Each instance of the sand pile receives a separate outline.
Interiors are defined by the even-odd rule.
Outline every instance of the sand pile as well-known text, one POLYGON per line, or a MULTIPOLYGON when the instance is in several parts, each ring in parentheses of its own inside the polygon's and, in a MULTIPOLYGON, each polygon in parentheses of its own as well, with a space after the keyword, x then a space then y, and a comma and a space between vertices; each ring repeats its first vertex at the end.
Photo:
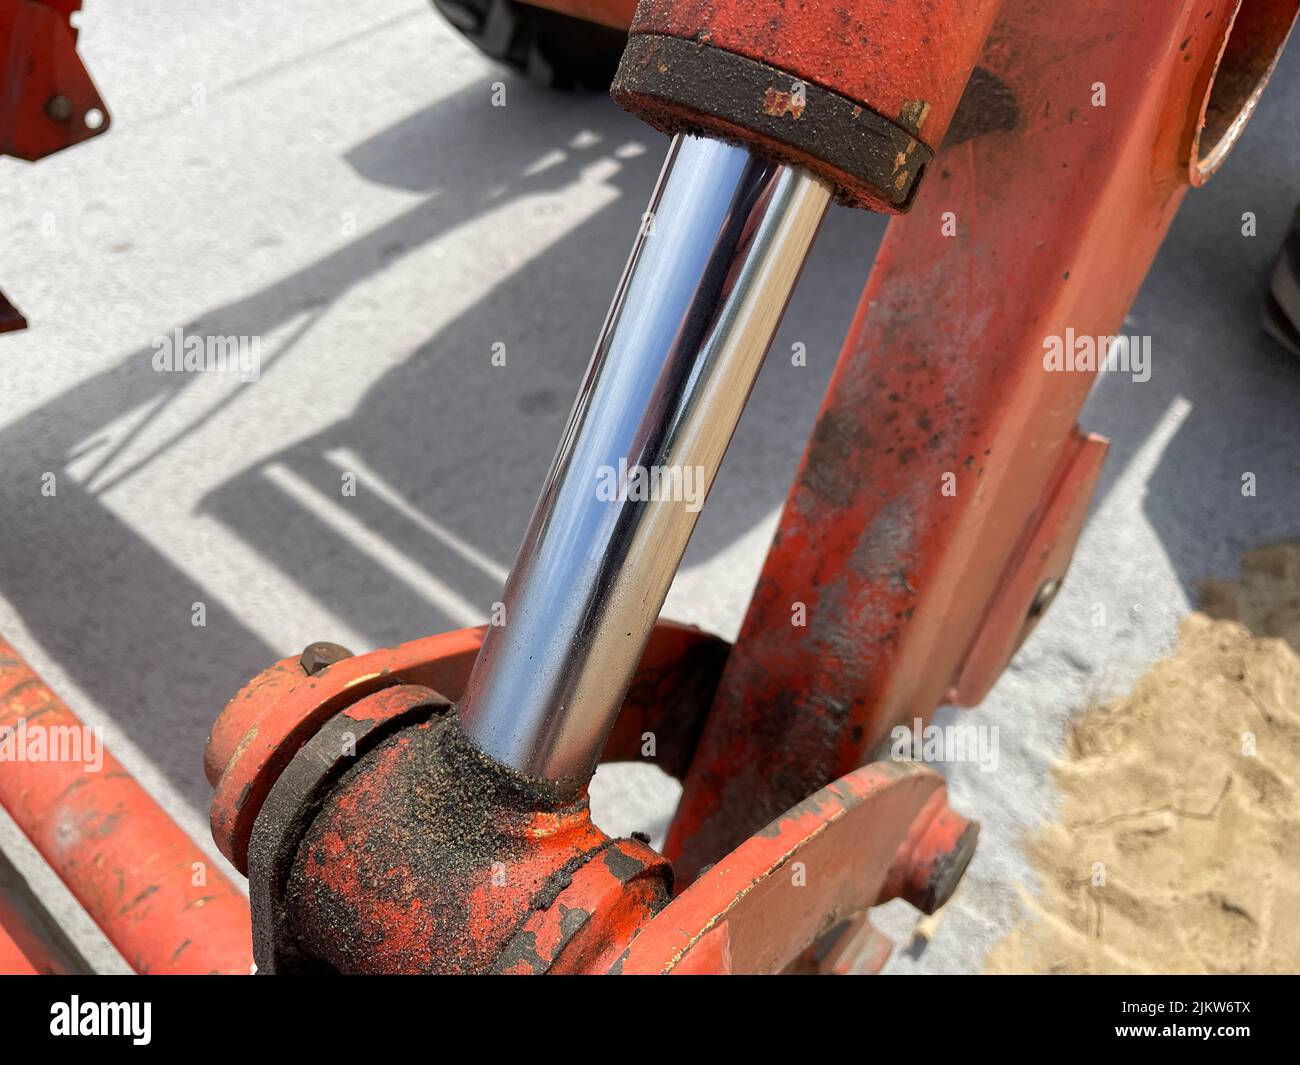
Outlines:
POLYGON ((1300 972, 1300 738, 1300 543, 1261 549, 1245 557, 1241 582, 1212 581, 1203 592, 1206 611, 1184 619, 1176 655, 1155 665, 1122 701, 1086 712, 1071 730, 1064 759, 1053 769, 1060 796, 1060 818, 1026 844, 1043 891, 1023 893, 1027 917, 988 957, 990 972, 1117 973, 1300 972))

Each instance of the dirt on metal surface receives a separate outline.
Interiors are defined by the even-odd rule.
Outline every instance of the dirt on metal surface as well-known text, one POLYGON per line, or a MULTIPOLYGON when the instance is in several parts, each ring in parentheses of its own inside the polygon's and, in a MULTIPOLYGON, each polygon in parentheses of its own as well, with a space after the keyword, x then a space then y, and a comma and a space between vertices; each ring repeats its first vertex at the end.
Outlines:
POLYGON ((1300 906, 1300 565, 1300 542, 1251 551, 1245 558, 1240 582, 1210 581, 1204 595, 1206 611, 1185 619, 1176 655, 1158 663, 1116 704, 1088 712, 1072 729, 1066 756, 1054 772, 1061 795, 1060 817, 1028 844, 1043 888, 1040 897, 1026 900, 1028 916, 989 956, 991 972, 1109 973, 1300 972, 1300 931, 1293 918, 1300 906))
POLYGON ((298 939, 309 954, 343 972, 415 973, 485 972, 531 911, 548 906, 574 873, 610 842, 589 820, 584 797, 568 801, 549 784, 512 773, 475 750, 450 715, 403 731, 380 744, 347 773, 305 834, 289 878, 285 900, 298 939))
MULTIPOLYGON (((479 626, 412 640, 399 646, 341 660, 308 677, 297 655, 281 660, 256 676, 229 702, 211 730, 205 753, 205 772, 215 788, 211 813, 214 839, 240 871, 247 871, 247 846, 257 814, 275 779, 301 746, 334 714, 381 688, 403 683, 423 684, 457 701, 462 693, 483 638, 484 627, 479 626)), ((729 649, 728 644, 694 627, 663 621, 657 623, 603 757, 607 761, 642 759, 642 734, 652 732, 661 742, 656 762, 675 777, 684 774, 729 649)))
POLYGON ((641 33, 631 38, 610 92, 618 104, 664 132, 714 136, 745 145, 769 158, 808 169, 832 186, 841 202, 892 213, 905 210, 933 151, 902 125, 856 100, 814 84, 803 82, 787 70, 679 37, 641 33))

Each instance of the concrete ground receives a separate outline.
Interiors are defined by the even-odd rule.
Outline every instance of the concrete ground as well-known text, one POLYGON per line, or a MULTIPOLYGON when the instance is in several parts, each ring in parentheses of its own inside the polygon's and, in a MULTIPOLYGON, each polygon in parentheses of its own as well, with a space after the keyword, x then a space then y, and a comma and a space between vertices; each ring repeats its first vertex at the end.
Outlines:
MULTIPOLYGON (((210 853, 201 749, 212 718, 252 672, 318 638, 368 649, 483 619, 515 551, 667 143, 603 98, 550 95, 492 67, 419 0, 185 7, 150 0, 89 4, 80 48, 115 118, 108 135, 33 166, 0 158, 1 285, 33 324, 0 340, 0 628, 210 853), (154 372, 154 339, 174 331, 262 338, 261 378, 154 372), (357 497, 339 497, 343 470, 359 474, 357 497), (506 82, 507 107, 489 105, 495 80, 506 82), (507 369, 490 366, 496 343, 506 344, 507 369), (56 474, 57 495, 41 494, 44 473, 56 474), (205 604, 206 627, 192 626, 194 603, 205 604)), ((1018 892, 1034 888, 1017 840, 1054 807, 1048 769, 1071 713, 1126 686, 1170 645, 1201 577, 1233 574, 1242 549, 1300 532, 1299 366, 1260 335, 1256 318, 1271 260, 1300 192, 1300 59, 1293 48, 1225 172, 1189 200, 1132 312, 1129 331, 1153 336, 1154 374, 1144 385, 1116 375, 1100 380, 1083 422, 1114 441, 1103 484, 1063 595, 985 704, 961 720, 1000 726, 1000 767, 949 766, 955 805, 985 823, 980 852, 929 949, 893 960, 894 971, 974 971, 1016 916, 1018 892), (1244 211, 1258 215, 1258 237, 1240 235, 1244 211), (1107 605, 1109 626, 1088 624, 1095 603, 1107 605), (1256 497, 1239 493, 1245 471, 1257 475, 1256 497)), ((806 369, 775 359, 765 368, 666 611, 733 637, 884 221, 835 208, 775 345, 807 344, 806 369)), ((675 793, 652 769, 633 767, 597 778, 593 798, 607 828, 663 830, 675 793)), ((99 968, 122 963, 8 821, 0 821, 0 841, 99 968)), ((898 936, 916 919, 895 905, 881 919, 898 936)))

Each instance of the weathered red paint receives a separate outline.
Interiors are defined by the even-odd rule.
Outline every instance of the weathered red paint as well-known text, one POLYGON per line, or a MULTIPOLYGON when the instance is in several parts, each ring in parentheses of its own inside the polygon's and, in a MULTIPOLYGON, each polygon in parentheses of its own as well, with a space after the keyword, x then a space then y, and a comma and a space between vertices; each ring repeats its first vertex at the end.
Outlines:
POLYGON ((565 799, 545 784, 522 778, 478 753, 448 715, 403 730, 360 759, 323 802, 301 838, 285 894, 287 922, 299 951, 343 973, 416 973, 471 974, 498 971, 543 972, 561 958, 605 957, 668 899, 668 863, 637 841, 612 841, 591 822, 585 795, 565 799))
POLYGON ((979 827, 949 807, 944 792, 936 791, 913 819, 888 871, 882 895, 886 899, 903 898, 925 914, 932 914, 948 900, 973 853, 979 827))
MULTIPOLYGON (((248 973, 252 960, 248 905, 243 896, 107 750, 97 771, 90 751, 69 746, 67 752, 81 757, 41 761, 7 760, 0 769, 0 803, 132 967, 139 973, 248 973)), ((23 660, 10 644, 0 638, 0 736, 17 737, 21 721, 25 735, 38 728, 49 741, 83 728, 81 722, 23 660)))
POLYGON ((507 948, 513 959, 497 969, 508 975, 603 973, 614 967, 627 946, 658 911, 670 901, 671 869, 667 860, 638 840, 618 840, 594 859, 583 864, 551 904, 533 911, 515 936, 513 949, 507 948))
POLYGON ((1032 515, 1004 568, 1002 578, 981 621, 947 700, 957 705, 974 706, 981 702, 1042 615, 1033 609, 1036 597, 1045 584, 1063 580, 1088 513, 1109 444, 1103 437, 1076 431, 1069 439, 1060 462, 1061 476, 1045 491, 1045 500, 1039 511, 1032 515))
POLYGON ((71 15, 80 9, 82 0, 0 0, 0 152, 32 162, 106 131, 110 122, 108 111, 76 52, 77 31, 70 23, 71 15), (49 105, 56 96, 66 102, 66 116, 49 105), (92 128, 85 119, 93 110, 99 113, 102 123, 92 128))
POLYGON ((1119 0, 1008 0, 990 35, 977 81, 909 216, 891 220, 692 765, 667 850, 684 881, 778 812, 871 757, 894 728, 947 702, 979 699, 1026 630, 1024 611, 1040 582, 1065 572, 1104 444, 1079 434, 1075 422, 1094 380, 1093 373, 1045 371, 1045 337, 1108 336, 1119 329, 1187 187, 1190 147, 1203 116, 1203 97, 1238 0, 1194 0, 1156 5, 1119 0), (795 603, 806 604, 807 628, 790 626, 795 603), (1107 107, 1091 104, 1097 82, 1106 86, 1107 107))
MULTIPOLYGON (((1029 606, 1044 581, 1064 575, 1106 446, 1075 427, 1091 376, 1043 370, 1044 336, 1110 334, 1122 319, 1190 180, 1198 184, 1222 161, 1295 17, 1297 0, 1192 0, 1155 7, 1114 0, 1007 0, 960 113, 955 104, 994 1, 962 5, 964 18, 937 18, 948 3, 810 0, 762 18, 734 0, 646 0, 635 29, 734 52, 853 98, 937 146, 951 118, 950 137, 910 218, 890 227, 700 743, 699 727, 727 651, 723 643, 674 625, 658 626, 605 757, 638 757, 642 734, 655 731, 661 765, 688 778, 670 841, 680 876, 717 862, 667 906, 668 867, 639 842, 609 840, 591 823, 584 801, 550 804, 524 791, 490 799, 444 775, 431 802, 421 745, 447 718, 407 728, 340 788, 310 828, 296 920, 307 939, 343 969, 374 971, 771 972, 783 969, 841 920, 851 920, 822 961, 828 971, 879 967, 887 950, 863 910, 893 896, 933 909, 969 857, 972 826, 948 807, 939 777, 913 765, 861 764, 901 725, 947 701, 977 702, 1030 628, 1029 606), (403 803, 414 796, 446 836, 424 847, 403 803), (806 605, 808 627, 789 629, 793 604, 806 605), (329 906, 306 906, 305 887, 329 896, 329 906), (1110 103, 1093 108, 1088 96, 1102 81, 1110 103), (338 933, 344 917, 375 940, 338 933)), ((248 923, 243 897, 215 870, 193 887, 197 849, 110 757, 90 780, 79 763, 17 764, 0 773, 0 800, 139 971, 247 971, 248 923)), ((395 684, 420 684, 457 699, 477 654, 483 630, 465 630, 338 662, 312 678, 288 658, 253 680, 214 725, 205 768, 216 784, 213 831, 225 852, 245 864, 248 833, 276 776, 326 720, 351 708, 368 721, 365 697, 395 684)), ((0 726, 39 719, 40 727, 81 724, 0 641, 0 726)), ((67 74, 66 15, 80 4, 0 0, 0 56, 37 34, 67 74)), ((91 133, 71 129, 54 138, 29 105, 50 91, 46 72, 5 97, 18 111, 0 111, 0 147, 32 159, 91 133)), ((775 89, 757 102, 770 117, 802 121, 796 100, 775 89)), ((14 938, 0 930, 0 966, 33 967, 14 938)), ((618 2, 548 0, 610 20, 618 2)), ((85 81, 70 98, 74 116, 102 104, 85 81)))
MULTIPOLYGON (((512 888, 487 891, 480 860, 451 895, 438 857, 408 861, 388 842, 354 846, 375 811, 411 786, 401 752, 416 730, 385 751, 374 771, 358 775, 312 830, 310 878, 330 904, 298 913, 305 929, 332 913, 368 914, 384 878, 406 904, 381 911, 366 927, 385 933, 366 969, 476 971, 500 957, 505 971, 769 972, 782 970, 843 919, 850 921, 821 961, 828 972, 880 967, 888 948, 862 911, 893 896, 931 911, 946 898, 972 851, 974 827, 948 807, 939 777, 919 767, 881 762, 856 769, 900 725, 945 702, 980 699, 1032 625, 1031 606, 1044 582, 1064 576, 1106 447, 1074 424, 1093 375, 1044 369, 1045 335, 1107 335, 1119 324, 1180 201, 1235 0, 1191 0, 1154 13, 1112 0, 1071 12, 1045 0, 1012 0, 990 36, 981 68, 911 219, 893 222, 877 261, 742 632, 723 679, 696 753, 669 843, 680 875, 717 862, 656 916, 656 876, 621 894, 592 856, 604 845, 580 808, 541 815, 504 804, 465 819, 466 830, 487 828, 523 873, 512 888), (461 907, 450 923, 423 904, 450 897, 461 907), (1113 106, 1092 109, 1088 95, 1103 80, 1113 106), (574 862, 555 898, 541 885, 574 862), (807 607, 807 628, 790 630, 794 604, 807 607), (1084 23, 1107 26, 1107 33, 1078 36, 1084 23), (620 940, 631 946, 609 965, 620 940)), ((310 680, 269 675, 249 706, 279 695, 271 715, 233 707, 217 760, 246 783, 273 773, 298 734, 376 681, 373 662, 351 659, 310 680)), ((825 83, 823 26, 803 26, 787 12, 746 40, 742 8, 648 2, 639 16, 655 32, 691 36, 825 83)), ((395 674, 457 696, 478 642, 452 633, 452 647, 419 648, 395 674), (456 664, 443 683, 409 672, 430 660, 456 664)), ((627 752, 672 687, 676 656, 644 684, 615 746, 627 752)), ((917 108, 901 87, 850 89, 907 95, 900 113, 937 137, 953 108, 917 108)), ((328 920, 314 932, 324 951, 340 946, 328 920)), ((880 4, 863 9, 917 12, 921 5, 880 4)), ((948 91, 955 66, 932 65, 948 91)), ((794 120, 788 101, 767 100, 794 120)))
POLYGON ((701 46, 725 50, 777 68, 846 97, 907 128, 932 149, 938 147, 951 120, 1001 0, 807 0, 768 7, 745 0, 641 0, 631 26, 631 34, 653 34, 697 41, 701 46))
POLYGON ((446 694, 467 676, 482 640, 482 628, 472 628, 409 642, 398 647, 338 661, 317 675, 306 678, 296 658, 281 660, 257 677, 231 700, 213 728, 204 762, 210 774, 216 765, 223 766, 216 784, 211 813, 212 833, 220 849, 241 871, 247 873, 247 842, 262 801, 281 769, 321 724, 346 706, 379 689, 401 683, 420 684, 446 694))
MULTIPOLYGON (((638 840, 611 841, 590 822, 585 796, 568 800, 483 758, 446 715, 400 731, 360 760, 321 803, 299 841, 284 895, 285 921, 274 923, 291 935, 295 951, 345 973, 521 974, 782 971, 839 922, 893 897, 905 897, 929 912, 944 900, 971 854, 975 827, 948 808, 942 778, 924 766, 884 762, 857 771, 795 807, 739 847, 670 904, 671 869, 665 859, 638 840)), ((888 956, 888 941, 856 934, 838 937, 826 959, 827 971, 877 969, 888 956)), ((413 689, 404 686, 369 695, 367 703, 413 689)))
POLYGON ((840 201, 888 213, 908 211, 930 160, 951 122, 1001 0, 812 0, 766 7, 741 0, 642 0, 630 28, 630 38, 611 91, 619 104, 666 133, 701 133, 744 143, 760 154, 809 170, 831 185, 840 201))
MULTIPOLYGON (((295 658, 282 659, 257 676, 231 700, 213 726, 205 755, 205 770, 216 787, 211 810, 212 833, 220 849, 242 872, 247 872, 247 844, 258 811, 276 777, 296 751, 335 713, 373 691, 396 684, 417 684, 432 688, 455 702, 461 695, 483 639, 483 626, 415 640, 392 648, 344 659, 308 678, 295 658)), ((669 772, 683 773, 690 760, 702 715, 709 704, 727 649, 725 642, 691 626, 661 621, 655 628, 604 756, 605 761, 641 759, 642 736, 647 730, 656 734, 656 760, 669 772)))
MULTIPOLYGON (((839 922, 891 897, 887 878, 918 817, 929 826, 946 804, 942 777, 927 768, 906 763, 876 763, 856 770, 798 804, 722 858, 657 915, 632 942, 615 971, 630 975, 713 972, 752 974, 780 973, 839 922)), ((908 872, 899 878, 905 880, 919 874, 908 872)))

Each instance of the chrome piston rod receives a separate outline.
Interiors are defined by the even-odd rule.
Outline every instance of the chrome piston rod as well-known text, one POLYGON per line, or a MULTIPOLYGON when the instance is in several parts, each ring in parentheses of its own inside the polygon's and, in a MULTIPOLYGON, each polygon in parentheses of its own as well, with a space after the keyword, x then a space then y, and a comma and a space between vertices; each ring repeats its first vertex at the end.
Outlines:
POLYGON ((481 751, 524 774, 578 787, 587 784, 621 706, 698 516, 830 200, 830 188, 800 169, 760 160, 742 148, 707 139, 677 137, 673 143, 504 593, 502 624, 490 627, 458 710, 463 727, 481 751))

